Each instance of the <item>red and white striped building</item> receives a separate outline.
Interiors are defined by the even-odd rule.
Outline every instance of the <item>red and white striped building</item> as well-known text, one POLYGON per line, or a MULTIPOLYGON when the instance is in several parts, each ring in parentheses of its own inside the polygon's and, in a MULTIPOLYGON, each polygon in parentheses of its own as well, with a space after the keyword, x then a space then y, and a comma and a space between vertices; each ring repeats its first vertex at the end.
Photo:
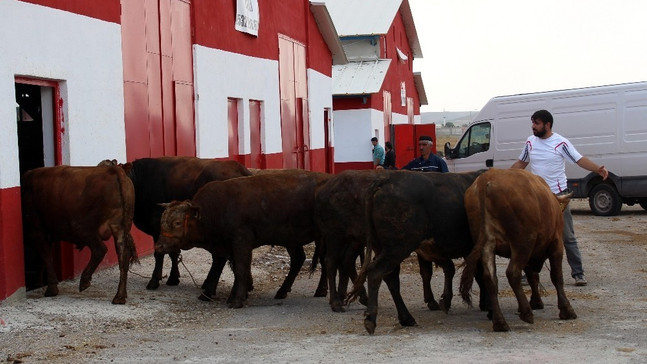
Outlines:
MULTIPOLYGON (((252 168, 299 168, 332 172, 349 158, 359 166, 371 158, 352 150, 346 138, 367 143, 374 129, 418 119, 420 99, 410 63, 419 50, 410 44, 408 27, 413 26, 407 0, 397 2, 387 32, 377 37, 389 48, 380 49, 380 57, 393 59, 378 93, 370 96, 368 114, 379 113, 360 128, 348 123, 350 117, 343 113, 361 108, 347 105, 348 99, 334 97, 333 68, 349 62, 327 2, 311 0, 99 0, 4 0, 0 2, 0 126, 4 134, 0 146, 0 301, 24 297, 26 277, 33 273, 36 256, 23 248, 19 176, 24 171, 41 166, 68 165, 94 165, 106 158, 123 161, 168 155, 190 155, 204 158, 235 159, 252 168), (398 97, 403 82, 408 105, 393 102, 393 123, 381 123, 384 90, 398 97), (391 44, 410 58, 406 65, 396 61, 391 44), (341 111, 334 116, 338 124, 333 127, 333 105, 341 111), (333 135, 340 141, 336 151, 333 145, 333 135)), ((61 243, 56 256, 60 280, 77 276, 90 259, 87 251, 76 252, 71 244, 61 243)), ((153 251, 151 238, 132 229, 140 255, 153 251)), ((110 251, 102 266, 115 264, 116 258, 111 242, 107 242, 110 251)))

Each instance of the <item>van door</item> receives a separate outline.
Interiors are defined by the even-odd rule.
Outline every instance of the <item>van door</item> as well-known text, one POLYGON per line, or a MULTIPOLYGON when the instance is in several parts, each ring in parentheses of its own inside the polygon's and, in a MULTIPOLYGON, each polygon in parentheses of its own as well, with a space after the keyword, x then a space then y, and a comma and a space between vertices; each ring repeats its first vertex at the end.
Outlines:
POLYGON ((446 161, 451 172, 458 172, 469 171, 492 167, 494 158, 494 148, 491 148, 491 138, 492 126, 490 122, 483 122, 471 126, 463 135, 455 147, 446 154, 446 161))

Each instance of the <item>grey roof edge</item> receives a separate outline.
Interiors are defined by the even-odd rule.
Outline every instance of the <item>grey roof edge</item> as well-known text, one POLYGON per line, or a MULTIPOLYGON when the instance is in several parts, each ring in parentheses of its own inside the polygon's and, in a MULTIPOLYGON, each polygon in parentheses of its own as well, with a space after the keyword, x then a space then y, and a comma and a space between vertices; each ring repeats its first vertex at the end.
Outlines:
POLYGON ((421 72, 414 72, 413 74, 414 84, 418 93, 420 104, 421 105, 428 105, 428 102, 427 97, 422 78, 421 72))
POLYGON ((310 8, 319 29, 332 55, 333 65, 344 64, 348 63, 348 60, 344 50, 339 36, 333 22, 326 5, 325 1, 314 1, 310 0, 310 8))
POLYGON ((408 38, 410 47, 412 51, 414 58, 423 58, 422 50, 421 47, 416 28, 414 19, 412 13, 408 0, 402 0, 401 7, 400 5, 399 11, 403 18, 405 30, 408 38))

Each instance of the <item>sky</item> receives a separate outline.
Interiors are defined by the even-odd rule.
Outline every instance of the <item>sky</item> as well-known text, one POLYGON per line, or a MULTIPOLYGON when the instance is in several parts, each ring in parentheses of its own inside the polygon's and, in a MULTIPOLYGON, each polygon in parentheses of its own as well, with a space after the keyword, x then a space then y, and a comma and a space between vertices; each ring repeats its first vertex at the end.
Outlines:
POLYGON ((421 72, 429 105, 421 106, 421 112, 442 111, 478 111, 494 96, 643 81, 647 81, 647 1, 642 0, 409 0, 424 58, 414 60, 413 72, 421 72))

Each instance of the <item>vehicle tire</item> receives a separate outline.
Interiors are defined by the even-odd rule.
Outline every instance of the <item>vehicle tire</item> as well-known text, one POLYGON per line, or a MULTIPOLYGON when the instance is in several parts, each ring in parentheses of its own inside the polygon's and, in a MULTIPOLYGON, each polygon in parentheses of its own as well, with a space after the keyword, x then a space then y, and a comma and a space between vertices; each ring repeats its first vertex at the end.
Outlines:
POLYGON ((589 206, 594 214, 600 216, 612 216, 616 215, 620 212, 622 205, 621 199, 614 186, 607 184, 597 184, 591 191, 589 195, 589 206))
POLYGON ((642 200, 644 201, 640 201, 639 204, 643 209, 647 210, 647 200, 642 200))

